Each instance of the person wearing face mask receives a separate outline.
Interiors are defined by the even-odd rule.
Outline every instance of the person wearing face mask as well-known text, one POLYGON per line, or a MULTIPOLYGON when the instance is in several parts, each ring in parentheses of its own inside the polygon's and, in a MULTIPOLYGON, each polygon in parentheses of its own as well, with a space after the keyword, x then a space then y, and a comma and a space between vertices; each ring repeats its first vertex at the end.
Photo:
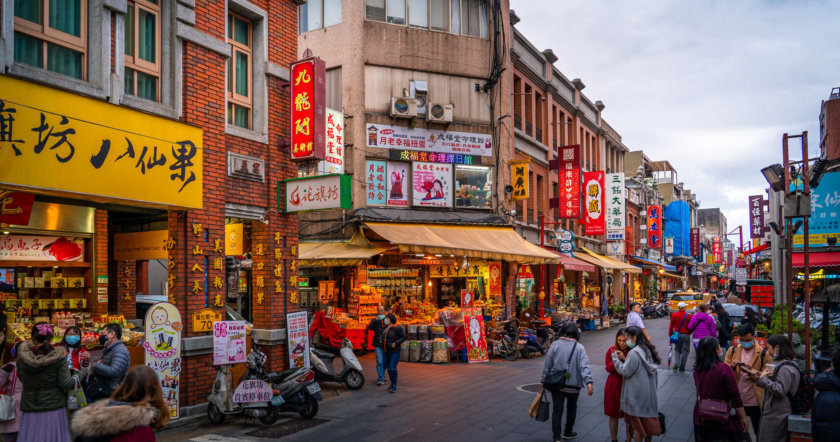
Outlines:
POLYGON ((758 437, 758 442, 783 442, 788 440, 788 416, 793 412, 789 397, 795 394, 799 386, 800 374, 795 360, 796 354, 791 343, 785 335, 773 335, 767 339, 768 350, 773 356, 775 367, 766 367, 755 384, 765 390, 762 404, 761 427, 758 437))
POLYGON ((122 341, 122 329, 120 325, 115 323, 109 323, 103 328, 100 343, 105 346, 98 361, 93 364, 91 368, 92 373, 87 382, 85 392, 89 403, 107 397, 112 393, 128 372, 130 359, 129 353, 125 345, 122 341))
POLYGON ((767 363, 772 363, 773 357, 771 352, 761 346, 755 339, 755 333, 753 327, 749 324, 741 324, 737 329, 739 343, 731 347, 725 354, 724 362, 733 368, 746 414, 750 419, 754 433, 758 435, 760 426, 761 412, 760 406, 764 395, 764 390, 755 385, 767 363))
POLYGON ((406 340, 406 335, 403 327, 397 325, 397 321, 396 317, 393 313, 389 313, 383 321, 385 328, 383 331, 383 346, 385 350, 385 364, 391 384, 387 390, 391 393, 397 392, 397 365, 399 361, 401 344, 406 340))
POLYGON ((376 369, 378 377, 376 384, 378 386, 383 385, 385 380, 385 370, 384 366, 385 350, 383 346, 383 332, 385 329, 384 321, 386 317, 385 307, 379 304, 377 317, 372 319, 366 329, 373 332, 373 345, 375 353, 376 365, 376 369))
POLYGON ((69 368, 76 370, 81 370, 89 367, 90 355, 85 348, 81 346, 81 329, 76 326, 71 326, 66 329, 62 343, 64 346, 68 354, 67 356, 69 368))
POLYGON ((626 344, 631 350, 623 362, 615 349, 611 356, 616 373, 624 377, 621 390, 621 409, 624 413, 626 424, 632 428, 635 442, 639 442, 643 440, 650 442, 653 436, 661 434, 659 422, 658 401, 656 392, 658 380, 657 367, 662 362, 654 346, 639 327, 632 326, 625 329, 626 344))

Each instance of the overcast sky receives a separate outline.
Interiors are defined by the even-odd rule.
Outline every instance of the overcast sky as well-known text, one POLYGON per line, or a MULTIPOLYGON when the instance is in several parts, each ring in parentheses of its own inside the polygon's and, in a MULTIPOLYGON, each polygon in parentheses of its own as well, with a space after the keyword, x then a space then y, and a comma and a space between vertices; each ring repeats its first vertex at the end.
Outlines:
MULTIPOLYGON (((619 133, 629 150, 643 150, 651 160, 669 160, 677 170, 679 179, 698 196, 702 208, 720 207, 724 211, 730 230, 740 225, 748 226, 747 195, 763 194, 766 183, 759 169, 782 159, 782 135, 808 131, 811 156, 818 154, 820 104, 840 82, 840 1, 737 1, 641 0, 631 1, 597 0, 511 0, 511 7, 522 20, 515 27, 540 51, 551 47, 559 59, 554 65, 569 79, 581 78, 586 86, 583 93, 593 101, 601 99, 606 106, 602 116, 619 133)), ((791 145, 801 149, 796 139, 791 145)))

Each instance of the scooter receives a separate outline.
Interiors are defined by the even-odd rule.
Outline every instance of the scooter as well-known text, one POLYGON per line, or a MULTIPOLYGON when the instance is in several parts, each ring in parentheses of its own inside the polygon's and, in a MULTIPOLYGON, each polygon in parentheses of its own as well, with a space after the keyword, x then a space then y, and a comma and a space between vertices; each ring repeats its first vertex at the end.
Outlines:
POLYGON ((218 372, 210 394, 208 398, 207 414, 212 423, 218 425, 223 423, 227 415, 240 414, 250 417, 257 417, 264 425, 270 425, 276 422, 278 418, 278 409, 271 402, 277 393, 265 379, 264 365, 266 358, 265 354, 255 345, 247 357, 246 362, 247 371, 243 374, 235 391, 231 391, 232 381, 232 370, 230 365, 215 366, 218 372))
POLYGON ((657 308, 658 304, 654 303, 649 300, 645 300, 641 308, 642 313, 644 318, 649 318, 658 317, 657 308))
POLYGON ((520 328, 519 343, 520 352, 525 359, 529 358, 534 353, 539 352, 544 355, 547 351, 550 343, 545 340, 541 342, 534 330, 527 328, 520 328))
POLYGON ((657 317, 664 317, 669 315, 669 309, 668 304, 664 302, 660 302, 660 303, 656 305, 655 312, 657 317))
POLYGON ((313 370, 303 367, 290 369, 279 373, 268 374, 266 379, 274 388, 276 392, 271 402, 280 412, 294 412, 306 419, 310 419, 318 413, 318 402, 322 399, 320 393, 321 387, 315 380, 315 374, 313 370))
POLYGON ((358 390, 364 385, 365 379, 362 373, 362 367, 354 353, 352 344, 350 340, 345 337, 339 350, 342 361, 342 368, 340 372, 336 372, 333 363, 336 356, 330 353, 314 349, 310 349, 310 359, 315 375, 316 382, 339 382, 345 384, 350 390, 358 390))

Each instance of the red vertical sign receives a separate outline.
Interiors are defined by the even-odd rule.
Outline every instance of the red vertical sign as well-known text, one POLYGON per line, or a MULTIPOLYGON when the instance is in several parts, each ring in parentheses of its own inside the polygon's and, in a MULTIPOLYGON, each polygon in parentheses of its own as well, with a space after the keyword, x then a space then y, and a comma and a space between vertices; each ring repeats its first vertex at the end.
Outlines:
POLYGON ((721 255, 721 246, 720 237, 716 236, 713 239, 713 249, 714 263, 716 264, 721 263, 722 256, 721 255))
POLYGON ((579 145, 573 145, 560 147, 560 158, 555 162, 559 175, 559 194, 557 198, 550 198, 550 208, 554 208, 559 209, 559 218, 564 219, 579 219, 581 216, 581 207, 580 202, 581 198, 580 189, 581 174, 580 169, 581 158, 579 145))
POLYGON ((302 160, 325 159, 325 126, 326 110, 324 105, 326 92, 325 75, 325 62, 317 58, 311 58, 293 63, 291 67, 291 90, 290 94, 291 104, 291 154, 292 160, 302 160))
POLYGON ((696 257, 700 257, 700 235, 699 228, 692 228, 690 231, 690 250, 691 256, 696 257))
POLYGON ((647 244, 648 248, 661 248, 662 244, 662 222, 661 205, 650 205, 647 209, 647 244))
POLYGON ((604 191, 604 171, 584 172, 585 210, 585 235, 605 235, 604 191))

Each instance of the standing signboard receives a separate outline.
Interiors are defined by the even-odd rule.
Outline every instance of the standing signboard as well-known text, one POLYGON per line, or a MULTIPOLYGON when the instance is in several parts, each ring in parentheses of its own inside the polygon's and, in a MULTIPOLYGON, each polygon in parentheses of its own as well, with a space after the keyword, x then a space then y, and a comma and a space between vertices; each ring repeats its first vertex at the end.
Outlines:
POLYGON ((690 252, 692 257, 700 257, 700 228, 690 228, 690 252))
POLYGON ((611 173, 606 175, 605 190, 604 188, 606 211, 606 225, 608 240, 624 240, 625 226, 625 190, 624 181, 625 177, 624 173, 611 173))
POLYGON ((452 181, 453 173, 453 164, 419 162, 412 163, 413 201, 413 206, 418 207, 453 207, 453 185, 452 181))
POLYGON ((326 131, 325 127, 326 113, 325 101, 326 99, 325 62, 318 58, 310 58, 292 63, 291 72, 290 98, 291 102, 291 157, 292 161, 313 160, 324 160, 326 131))
POLYGON ((560 177, 559 188, 560 192, 557 198, 550 198, 550 208, 555 208, 559 209, 559 217, 562 219, 577 219, 581 218, 580 193, 581 186, 580 149, 578 145, 560 147, 561 156, 557 161, 557 169, 560 177))
POLYGON ((153 369, 159 378, 164 400, 169 408, 171 418, 179 418, 179 386, 182 363, 180 352, 181 348, 181 332, 183 328, 180 312, 173 304, 166 302, 160 302, 152 305, 148 310, 145 317, 145 341, 144 345, 145 365, 153 369))
POLYGON ((489 362, 483 322, 482 310, 479 308, 468 308, 463 310, 463 314, 465 329, 467 353, 469 363, 485 362, 489 362))
POLYGON ((218 321, 213 323, 214 365, 228 365, 246 362, 246 321, 218 321))
POLYGON ((660 248, 662 245, 661 205, 650 205, 647 209, 647 248, 660 248))
POLYGON ((763 198, 761 195, 748 196, 749 205, 750 223, 750 238, 759 238, 763 237, 764 229, 764 221, 763 198))
POLYGON ((308 329, 308 316, 307 311, 302 311, 286 313, 287 341, 288 345, 289 363, 291 368, 310 367, 310 347, 308 329))
POLYGON ((585 235, 589 236, 596 235, 605 235, 604 198, 604 172, 600 171, 584 172, 585 208, 585 235))

